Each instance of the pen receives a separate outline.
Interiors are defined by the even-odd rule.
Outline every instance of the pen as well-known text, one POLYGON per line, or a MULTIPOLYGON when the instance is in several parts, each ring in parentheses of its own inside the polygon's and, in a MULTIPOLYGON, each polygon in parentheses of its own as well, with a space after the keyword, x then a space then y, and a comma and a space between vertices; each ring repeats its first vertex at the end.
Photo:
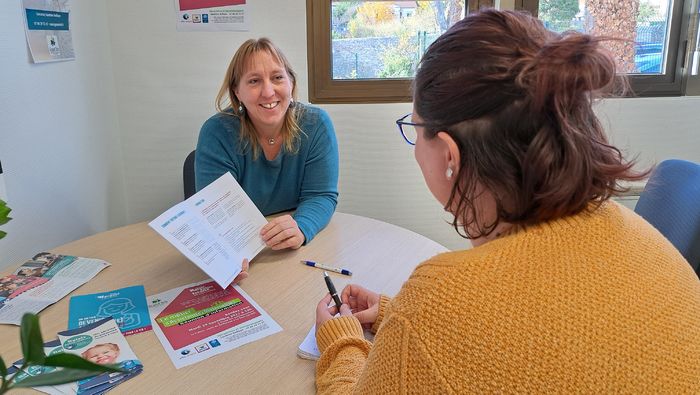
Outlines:
POLYGON ((326 271, 324 271, 324 279, 326 283, 328 289, 338 309, 338 312, 340 312, 341 301, 338 295, 333 283, 332 283, 331 279, 326 271))
POLYGON ((346 269, 332 267, 312 261, 303 260, 300 262, 306 265, 338 273, 345 275, 352 276, 352 272, 346 269))

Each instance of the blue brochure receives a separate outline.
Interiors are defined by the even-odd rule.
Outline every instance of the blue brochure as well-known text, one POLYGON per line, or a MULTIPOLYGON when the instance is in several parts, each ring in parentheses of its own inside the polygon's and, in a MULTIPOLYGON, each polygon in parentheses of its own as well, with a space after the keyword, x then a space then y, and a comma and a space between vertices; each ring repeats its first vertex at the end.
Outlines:
POLYGON ((139 285, 102 293, 83 295, 71 297, 69 305, 69 316, 68 329, 75 329, 91 324, 108 317, 114 318, 120 330, 125 336, 150 330, 152 329, 146 300, 144 287, 139 285))

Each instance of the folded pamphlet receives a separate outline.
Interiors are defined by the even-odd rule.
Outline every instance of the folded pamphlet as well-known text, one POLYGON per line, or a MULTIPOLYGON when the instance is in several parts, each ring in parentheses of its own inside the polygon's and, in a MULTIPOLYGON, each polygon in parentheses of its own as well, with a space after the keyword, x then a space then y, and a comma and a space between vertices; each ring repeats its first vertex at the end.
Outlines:
POLYGON ((41 252, 20 266, 13 274, 0 278, 0 323, 20 325, 22 316, 26 313, 37 313, 45 308, 61 299, 71 292, 91 279, 110 264, 105 261, 97 259, 55 254, 47 252, 41 252))
POLYGON ((186 200, 172 207, 149 223, 151 227, 214 280, 222 288, 226 288, 240 272, 243 259, 251 260, 266 246, 260 235, 260 231, 268 222, 236 181, 228 172, 186 200))
POLYGON ((58 337, 65 352, 78 355, 94 363, 101 364, 116 364, 128 372, 109 372, 101 373, 95 376, 78 381, 76 394, 81 395, 90 395, 104 393, 119 384, 141 373, 144 367, 135 354, 113 318, 107 318, 80 328, 59 332, 58 337))

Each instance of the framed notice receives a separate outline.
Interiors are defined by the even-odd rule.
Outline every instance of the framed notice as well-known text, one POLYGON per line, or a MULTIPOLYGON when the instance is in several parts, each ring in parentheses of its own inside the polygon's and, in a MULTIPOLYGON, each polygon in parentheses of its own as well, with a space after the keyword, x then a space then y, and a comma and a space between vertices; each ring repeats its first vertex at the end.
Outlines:
POLYGON ((32 61, 38 63, 71 60, 75 59, 69 17, 69 0, 22 0, 23 9, 25 18, 25 29, 28 46, 30 50, 32 61))
POLYGON ((176 29, 179 31, 245 31, 249 30, 246 0, 174 0, 176 12, 176 29))

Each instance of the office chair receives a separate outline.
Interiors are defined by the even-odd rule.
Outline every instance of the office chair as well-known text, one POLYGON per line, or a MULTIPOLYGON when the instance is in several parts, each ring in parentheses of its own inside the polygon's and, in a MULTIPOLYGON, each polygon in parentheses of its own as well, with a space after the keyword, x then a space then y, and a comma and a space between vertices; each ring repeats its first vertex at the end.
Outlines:
POLYGON ((193 150, 186 158, 184 162, 183 169, 184 200, 195 194, 195 150, 193 150))
POLYGON ((661 162, 652 173, 644 189, 634 210, 664 235, 681 253, 700 277, 700 165, 692 162, 672 159, 661 162))

